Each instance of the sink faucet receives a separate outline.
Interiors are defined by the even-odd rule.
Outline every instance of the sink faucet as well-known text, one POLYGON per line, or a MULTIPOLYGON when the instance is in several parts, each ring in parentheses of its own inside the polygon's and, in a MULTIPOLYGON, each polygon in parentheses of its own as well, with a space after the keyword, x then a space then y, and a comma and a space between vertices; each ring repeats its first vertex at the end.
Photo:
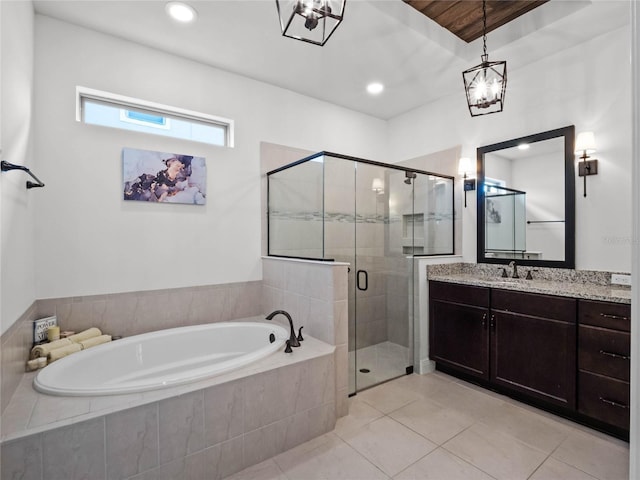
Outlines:
POLYGON ((520 278, 517 271, 517 266, 515 262, 516 261, 511 261, 508 266, 513 268, 512 278, 516 279, 520 278))
POLYGON ((272 320, 276 315, 281 314, 285 316, 288 319, 290 327, 290 337, 288 341, 288 345, 292 347, 299 347, 300 343, 296 335, 291 316, 284 310, 276 310, 268 315, 265 320, 272 320))

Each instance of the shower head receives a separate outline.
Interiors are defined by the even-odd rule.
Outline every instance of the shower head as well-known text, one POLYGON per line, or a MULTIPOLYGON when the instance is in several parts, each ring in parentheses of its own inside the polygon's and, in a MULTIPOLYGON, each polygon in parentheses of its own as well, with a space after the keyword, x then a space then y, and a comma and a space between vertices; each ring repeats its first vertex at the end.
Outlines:
POLYGON ((408 185, 411 185, 411 180, 416 178, 417 176, 417 174, 415 172, 405 171, 405 177, 404 183, 408 185))

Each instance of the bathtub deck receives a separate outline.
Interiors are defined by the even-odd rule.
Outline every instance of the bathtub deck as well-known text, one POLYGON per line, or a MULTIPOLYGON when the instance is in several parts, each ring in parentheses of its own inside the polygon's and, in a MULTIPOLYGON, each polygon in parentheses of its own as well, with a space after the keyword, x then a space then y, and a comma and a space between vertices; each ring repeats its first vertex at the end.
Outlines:
POLYGON ((62 397, 47 395, 37 392, 31 385, 37 372, 25 373, 20 384, 7 407, 0 418, 0 443, 2 443, 102 416, 119 411, 181 395, 263 372, 334 353, 335 347, 305 335, 305 340, 300 348, 296 348, 292 354, 285 354, 280 350, 258 361, 227 373, 201 381, 174 387, 140 393, 91 397, 62 397))

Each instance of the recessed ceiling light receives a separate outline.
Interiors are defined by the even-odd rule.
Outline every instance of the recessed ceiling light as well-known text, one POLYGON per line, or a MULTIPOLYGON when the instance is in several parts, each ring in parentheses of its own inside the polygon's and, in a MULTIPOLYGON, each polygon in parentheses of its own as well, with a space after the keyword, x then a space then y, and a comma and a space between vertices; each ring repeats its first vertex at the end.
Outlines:
POLYGON ((530 145, 525 143, 521 143, 523 144, 519 144, 518 147, 519 150, 526 150, 530 148, 530 145))
POLYGON ((165 9, 170 16, 177 21, 184 23, 189 23, 195 20, 197 16, 197 13, 195 9, 189 5, 181 2, 173 1, 167 3, 165 9))
POLYGON ((375 82, 368 84, 366 88, 368 93, 372 95, 377 95, 381 93, 384 89, 384 85, 378 82, 375 82))

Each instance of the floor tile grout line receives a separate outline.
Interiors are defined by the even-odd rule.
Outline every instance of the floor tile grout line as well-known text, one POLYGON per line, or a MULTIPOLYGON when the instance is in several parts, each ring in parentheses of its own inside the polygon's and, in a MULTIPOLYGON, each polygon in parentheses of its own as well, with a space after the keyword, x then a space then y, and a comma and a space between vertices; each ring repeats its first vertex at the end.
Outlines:
POLYGON ((438 446, 436 448, 430 451, 415 461, 408 465, 403 469, 391 478, 393 478, 399 475, 421 461, 425 458, 430 455, 436 451, 440 448, 442 447, 438 446))
MULTIPOLYGON (((552 456, 570 437, 570 433, 569 432, 563 440, 549 455, 550 458, 561 463, 577 470, 597 480, 608 480, 606 479, 602 479, 584 470, 577 465, 573 465, 567 462, 552 456)), ((574 431, 581 434, 585 433, 578 430, 574 431)), ((600 437, 595 437, 598 438, 600 437)))
POLYGON ((392 478, 392 476, 390 476, 379 467, 372 462, 368 459, 360 452, 354 447, 346 441, 341 439, 342 438, 338 437, 342 442, 355 452, 367 462, 382 473, 382 474, 388 478, 392 478))
POLYGON ((545 458, 533 471, 530 475, 527 476, 527 479, 529 479, 546 463, 549 458, 551 458, 552 453, 555 451, 562 442, 560 442, 560 444, 551 452, 545 458))
POLYGON ((451 455, 466 463, 470 465, 476 469, 482 472, 488 476, 493 479, 497 479, 495 477, 484 470, 478 466, 466 460, 455 453, 449 450, 443 446, 442 446, 438 448, 441 448, 451 455))

